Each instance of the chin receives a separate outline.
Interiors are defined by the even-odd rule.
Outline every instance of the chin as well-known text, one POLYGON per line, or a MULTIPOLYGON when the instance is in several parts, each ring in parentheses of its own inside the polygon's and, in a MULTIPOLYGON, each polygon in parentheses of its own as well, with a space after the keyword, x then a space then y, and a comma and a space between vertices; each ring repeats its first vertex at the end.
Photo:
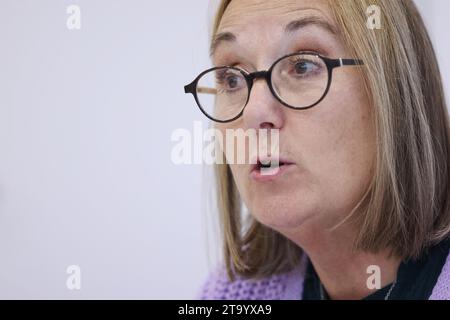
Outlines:
POLYGON ((282 198, 284 197, 278 197, 274 199, 271 197, 253 202, 249 208, 250 212, 255 219, 264 225, 273 229, 277 230, 296 229, 302 226, 305 222, 305 221, 314 216, 314 212, 317 212, 307 200, 303 201, 298 201, 293 202, 282 198))

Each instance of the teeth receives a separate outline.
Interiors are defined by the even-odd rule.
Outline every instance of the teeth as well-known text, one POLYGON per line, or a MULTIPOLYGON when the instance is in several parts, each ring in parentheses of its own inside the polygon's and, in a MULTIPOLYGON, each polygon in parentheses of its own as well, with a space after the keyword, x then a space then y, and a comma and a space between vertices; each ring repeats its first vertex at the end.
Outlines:
POLYGON ((269 161, 270 162, 262 163, 259 165, 263 168, 266 168, 271 167, 271 162, 269 161))
POLYGON ((260 170, 260 174, 263 175, 267 175, 269 176, 277 174, 280 169, 280 167, 279 166, 273 167, 270 166, 266 167, 261 167, 260 170))

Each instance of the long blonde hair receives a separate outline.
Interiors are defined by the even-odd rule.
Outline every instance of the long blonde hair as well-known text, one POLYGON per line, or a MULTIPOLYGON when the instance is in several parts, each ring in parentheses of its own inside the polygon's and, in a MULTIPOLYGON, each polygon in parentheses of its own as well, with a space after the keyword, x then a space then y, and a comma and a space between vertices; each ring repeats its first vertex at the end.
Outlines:
MULTIPOLYGON (((429 247, 445 238, 450 232, 450 168, 450 125, 437 60, 425 26, 415 4, 409 0, 340 0, 328 1, 342 38, 354 57, 362 59, 365 64, 362 75, 368 96, 373 106, 377 141, 376 166, 369 188, 349 216, 355 219, 359 229, 354 245, 355 249, 376 252, 383 249, 390 249, 392 253, 404 258, 417 258, 429 247), (366 9, 371 5, 376 5, 382 10, 382 30, 369 30, 366 25, 367 20, 366 9)), ((240 197, 228 164, 216 164, 215 169, 218 207, 222 232, 224 261, 231 280, 237 274, 249 277, 262 277, 291 270, 298 261, 301 251, 295 244, 277 232, 263 225, 250 216, 248 220, 243 221, 240 197)), ((217 31, 222 17, 231 0, 222 0, 219 6, 213 28, 213 38, 217 31)))

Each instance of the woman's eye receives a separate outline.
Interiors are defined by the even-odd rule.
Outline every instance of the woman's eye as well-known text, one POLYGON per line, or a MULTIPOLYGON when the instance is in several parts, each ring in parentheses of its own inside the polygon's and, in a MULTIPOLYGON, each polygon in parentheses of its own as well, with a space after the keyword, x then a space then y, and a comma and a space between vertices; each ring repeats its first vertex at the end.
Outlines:
POLYGON ((294 64, 294 71, 296 75, 304 76, 314 72, 318 69, 318 66, 313 63, 314 62, 306 61, 299 61, 294 64))
POLYGON ((233 89, 237 87, 238 85, 238 81, 237 77, 233 75, 234 76, 229 76, 226 81, 227 81, 227 86, 231 89, 233 89))
POLYGON ((218 77, 217 81, 218 87, 222 89, 223 90, 230 91, 237 90, 243 86, 242 81, 243 83, 243 80, 241 76, 234 74, 223 74, 218 77))

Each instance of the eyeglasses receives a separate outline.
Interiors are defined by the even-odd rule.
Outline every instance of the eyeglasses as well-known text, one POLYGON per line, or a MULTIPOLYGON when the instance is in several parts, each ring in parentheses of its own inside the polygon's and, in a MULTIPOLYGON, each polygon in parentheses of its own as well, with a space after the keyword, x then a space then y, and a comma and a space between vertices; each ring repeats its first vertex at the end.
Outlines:
POLYGON ((228 66, 214 67, 203 72, 199 75, 189 84, 184 87, 186 93, 191 93, 203 114, 211 120, 222 123, 234 121, 242 115, 245 107, 248 103, 254 80, 260 78, 265 79, 273 96, 284 106, 294 109, 308 109, 320 103, 325 97, 329 90, 332 79, 332 72, 334 68, 345 66, 363 65, 362 60, 352 59, 330 59, 313 52, 299 52, 284 56, 275 61, 269 70, 249 73, 239 68, 228 66))

